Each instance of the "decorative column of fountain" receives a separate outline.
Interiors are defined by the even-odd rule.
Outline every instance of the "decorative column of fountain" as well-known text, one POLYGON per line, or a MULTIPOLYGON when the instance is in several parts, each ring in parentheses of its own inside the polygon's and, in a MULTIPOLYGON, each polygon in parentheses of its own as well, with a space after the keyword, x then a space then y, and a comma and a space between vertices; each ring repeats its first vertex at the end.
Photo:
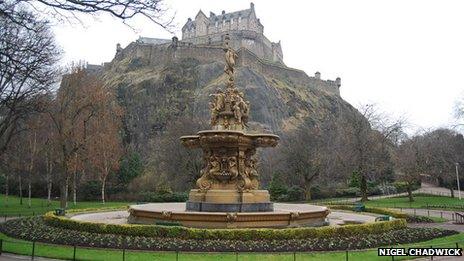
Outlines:
POLYGON ((273 204, 270 200, 270 196, 267 190, 259 190, 258 173, 256 169, 257 161, 255 155, 257 147, 276 147, 279 137, 272 134, 247 134, 246 129, 251 104, 245 100, 244 94, 235 87, 235 62, 237 58, 237 54, 228 44, 229 37, 227 35, 224 47, 226 64, 224 71, 228 78, 225 90, 219 89, 215 93, 210 95, 213 99, 210 103, 211 115, 211 130, 198 131, 197 135, 184 136, 180 138, 183 145, 191 149, 198 148, 202 149, 204 158, 204 167, 201 171, 201 177, 196 181, 197 189, 192 189, 189 194, 189 199, 186 204, 186 211, 213 212, 268 212, 273 211, 273 204))

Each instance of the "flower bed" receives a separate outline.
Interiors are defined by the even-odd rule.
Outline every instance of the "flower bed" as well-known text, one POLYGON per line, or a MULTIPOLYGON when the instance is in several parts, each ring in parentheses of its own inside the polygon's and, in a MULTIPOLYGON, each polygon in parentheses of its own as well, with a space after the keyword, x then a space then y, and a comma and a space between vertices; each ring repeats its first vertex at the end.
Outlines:
MULTIPOLYGON (((350 228, 333 233, 307 234, 305 238, 291 239, 291 235, 280 239, 263 239, 243 240, 238 238, 234 239, 206 239, 166 238, 162 236, 155 237, 143 236, 127 236, 119 234, 105 234, 67 229, 47 225, 41 217, 14 219, 0 225, 0 230, 9 236, 31 241, 92 247, 137 249, 142 250, 193 251, 212 252, 216 251, 265 252, 306 251, 320 251, 371 248, 386 245, 417 242, 454 234, 458 232, 431 228, 399 228, 383 232, 363 230, 361 237, 359 233, 346 233, 350 228)), ((291 234, 291 230, 281 229, 286 233, 291 234)), ((311 230, 328 231, 324 228, 311 230)))
POLYGON ((159 237, 190 239, 218 239, 241 240, 249 240, 264 239, 271 240, 294 239, 317 238, 322 238, 334 236, 363 236, 367 234, 380 233, 401 229, 406 227, 406 222, 400 219, 389 221, 352 225, 337 227, 329 226, 316 228, 312 227, 273 229, 200 229, 177 226, 147 225, 127 224, 108 224, 87 222, 70 219, 66 217, 55 216, 51 211, 43 216, 44 221, 47 225, 59 228, 103 234, 112 234, 130 236, 159 237))

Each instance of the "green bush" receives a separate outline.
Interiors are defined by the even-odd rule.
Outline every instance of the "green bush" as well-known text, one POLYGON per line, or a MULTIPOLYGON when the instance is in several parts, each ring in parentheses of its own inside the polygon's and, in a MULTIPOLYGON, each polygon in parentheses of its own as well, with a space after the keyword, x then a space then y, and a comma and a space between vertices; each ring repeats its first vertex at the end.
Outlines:
POLYGON ((141 158, 139 154, 134 152, 126 155, 121 159, 119 171, 116 174, 119 185, 120 186, 124 188, 126 190, 129 183, 135 178, 139 176, 143 173, 143 163, 141 158))
POLYGON ((287 196, 288 192, 288 189, 283 179, 279 173, 274 173, 272 176, 271 181, 269 185, 269 189, 268 189, 272 200, 282 201, 286 201, 287 196))
POLYGON ((335 191, 335 197, 356 197, 360 195, 360 189, 357 187, 351 187, 347 188, 337 189, 335 191))
MULTIPOLYGON (((397 181, 393 183, 393 185, 396 189, 398 194, 399 193, 407 192, 407 188, 408 186, 407 182, 397 181)), ((412 186, 412 191, 416 190, 416 189, 420 188, 420 184, 418 183, 414 183, 412 186)))
POLYGON ((46 224, 57 227, 74 230, 105 234, 114 234, 130 236, 160 237, 190 239, 245 240, 260 240, 264 239, 269 240, 297 239, 314 238, 322 238, 336 236, 362 236, 373 233, 381 233, 406 227, 406 221, 402 219, 398 219, 391 221, 361 224, 359 225, 348 225, 340 227, 334 227, 330 226, 317 228, 311 227, 272 229, 201 229, 182 227, 154 225, 148 225, 126 224, 121 225, 117 224, 108 224, 85 222, 74 220, 64 217, 56 216, 51 212, 44 214, 44 220, 46 224))
POLYGON ((300 201, 304 200, 305 194, 304 196, 304 191, 301 187, 297 186, 293 186, 289 188, 287 193, 288 197, 288 200, 286 201, 300 201))
POLYGON ((188 200, 188 194, 183 192, 144 192, 146 193, 141 193, 141 195, 142 201, 147 202, 184 202, 188 200))

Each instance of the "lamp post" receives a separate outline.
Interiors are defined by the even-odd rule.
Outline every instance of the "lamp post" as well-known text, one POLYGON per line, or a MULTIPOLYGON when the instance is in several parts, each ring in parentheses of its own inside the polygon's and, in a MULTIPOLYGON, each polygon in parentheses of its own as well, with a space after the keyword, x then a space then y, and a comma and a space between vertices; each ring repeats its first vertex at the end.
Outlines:
POLYGON ((457 186, 458 190, 458 194, 459 200, 461 200, 460 185, 459 178, 459 174, 458 169, 459 163, 455 163, 456 171, 457 186))

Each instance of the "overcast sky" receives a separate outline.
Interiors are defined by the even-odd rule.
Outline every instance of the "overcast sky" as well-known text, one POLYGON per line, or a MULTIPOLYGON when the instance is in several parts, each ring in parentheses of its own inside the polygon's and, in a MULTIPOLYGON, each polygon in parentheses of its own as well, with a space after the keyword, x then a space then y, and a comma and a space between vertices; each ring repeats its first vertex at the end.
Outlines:
MULTIPOLYGON (((464 1, 391 1, 362 1, 330 0, 308 1, 288 0, 284 1, 254 0, 256 13, 264 26, 264 33, 272 42, 281 40, 285 65, 304 70, 310 77, 317 71, 321 72, 323 79, 334 80, 337 76, 342 78, 341 96, 353 105, 374 103, 394 117, 405 116, 410 124, 410 132, 419 129, 454 125, 453 108, 456 100, 464 95, 464 1)), ((173 35, 145 20, 139 19, 133 22, 136 32, 115 19, 103 16, 96 19, 86 19, 85 25, 59 25, 54 28, 58 42, 65 52, 64 62, 83 60, 96 64, 109 61, 114 57, 116 43, 120 43, 124 47, 141 36, 171 39, 173 35)), ((223 10, 230 12, 249 8, 250 1, 242 0, 198 0, 194 1, 178 0, 165 0, 166 5, 175 13, 176 35, 181 38, 181 28, 189 16, 193 18, 200 9, 208 16, 210 11, 218 14, 223 10)))

